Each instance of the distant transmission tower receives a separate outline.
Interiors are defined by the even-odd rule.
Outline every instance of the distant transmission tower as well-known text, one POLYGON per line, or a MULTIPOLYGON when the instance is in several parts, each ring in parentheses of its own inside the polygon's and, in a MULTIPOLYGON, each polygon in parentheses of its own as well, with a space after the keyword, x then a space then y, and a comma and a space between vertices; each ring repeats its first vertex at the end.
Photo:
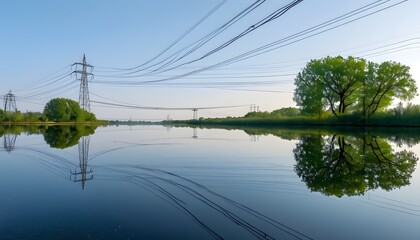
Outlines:
POLYGON ((79 104, 81 108, 87 111, 90 111, 90 102, 88 84, 88 76, 92 76, 93 78, 93 74, 92 72, 94 67, 91 65, 87 64, 85 54, 84 54, 82 63, 75 63, 71 66, 75 66, 75 70, 72 72, 76 74, 77 79, 80 80, 79 104))
POLYGON ((9 93, 4 96, 4 111, 7 112, 16 112, 17 110, 16 104, 16 100, 15 95, 11 93, 11 91, 9 91, 9 93))
POLYGON ((193 120, 197 120, 198 118, 198 109, 193 109, 193 120))
POLYGON ((257 104, 252 104, 250 107, 250 112, 259 112, 259 106, 255 105, 257 104))

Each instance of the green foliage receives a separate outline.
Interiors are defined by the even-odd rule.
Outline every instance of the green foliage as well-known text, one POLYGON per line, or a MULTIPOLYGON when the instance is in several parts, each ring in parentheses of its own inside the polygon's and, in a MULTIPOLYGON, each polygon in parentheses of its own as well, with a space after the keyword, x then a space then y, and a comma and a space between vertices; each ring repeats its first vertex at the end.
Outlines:
POLYGON ((21 113, 20 111, 12 112, 5 112, 2 110, 0 110, 0 122, 12 122, 16 123, 27 122, 45 122, 47 117, 43 114, 38 112, 31 112, 21 113))
POLYGON ((38 112, 26 112, 28 113, 24 114, 24 122, 45 122, 47 121, 47 117, 42 113, 38 112))
POLYGON ((420 127, 420 113, 411 113, 407 112, 397 116, 392 110, 388 112, 382 112, 374 115, 366 122, 362 114, 358 113, 341 115, 339 119, 333 116, 320 118, 313 116, 303 116, 299 115, 297 116, 283 117, 261 115, 253 113, 248 114, 244 117, 216 118, 211 118, 199 120, 178 120, 162 122, 165 124, 175 124, 198 125, 219 125, 243 127, 244 126, 365 126, 388 127, 420 127))
POLYGON ((334 116, 341 116, 347 113, 360 113, 365 120, 375 113, 382 111, 388 107, 396 97, 403 100, 411 100, 417 93, 417 88, 414 81, 409 72, 409 67, 403 65, 399 63, 387 61, 380 64, 369 62, 364 59, 351 57, 345 58, 340 56, 336 57, 328 57, 308 62, 305 68, 299 73, 295 79, 295 85, 294 100, 301 109, 303 114, 309 114, 321 116, 322 111, 329 109, 334 116))
POLYGON ((326 103, 325 99, 323 95, 323 83, 321 78, 322 72, 322 68, 320 60, 311 60, 302 71, 303 72, 299 73, 295 79, 295 83, 296 87, 294 94, 293 100, 301 107, 301 113, 303 114, 316 115, 320 116, 322 112, 325 107, 326 103))
POLYGON ((4 122, 5 120, 5 115, 4 111, 0 109, 0 122, 4 122))
POLYGON ((245 116, 245 117, 250 118, 261 118, 270 117, 270 113, 268 112, 248 112, 245 116))
POLYGON ((84 110, 80 108, 79 104, 75 101, 68 99, 60 98, 56 98, 49 101, 44 108, 44 113, 49 120, 56 122, 79 122, 92 121, 90 122, 96 121, 95 115, 84 110))
MULTIPOLYGON (((291 117, 295 117, 300 115, 300 111, 298 108, 290 107, 286 107, 288 108, 283 108, 275 110, 271 112, 249 112, 243 117, 248 118, 276 118, 291 117)), ((200 119, 202 121, 206 119, 200 119)))
POLYGON ((288 108, 283 108, 272 111, 270 115, 272 116, 283 117, 287 117, 298 116, 300 114, 300 110, 298 108, 290 107, 286 107, 288 108))
POLYGON ((62 149, 76 145, 82 136, 87 136, 93 134, 98 125, 0 125, 0 137, 7 134, 14 135, 19 135, 23 133, 27 135, 37 134, 42 134, 47 144, 54 148, 62 149))
POLYGON ((368 116, 382 110, 386 109, 392 102, 394 98, 398 98, 402 100, 407 100, 411 99, 416 95, 417 89, 414 79, 411 76, 409 72, 409 67, 402 65, 399 63, 389 61, 378 64, 370 63, 368 70, 368 73, 364 81, 362 89, 362 94, 359 96, 364 100, 359 102, 361 108, 363 113, 368 116))
POLYGON ((14 112, 6 112, 0 109, 0 122, 25 123, 29 123, 46 122, 49 120, 57 122, 97 122, 96 116, 92 113, 86 111, 80 108, 79 104, 75 101, 68 99, 61 98, 57 98, 49 101, 44 108, 44 113, 36 112, 30 112, 22 113, 18 111, 14 112))
POLYGON ((381 188, 388 191, 397 188, 408 185, 418 159, 414 153, 405 150, 398 152, 394 152, 391 146, 386 140, 371 136, 364 136, 360 138, 333 135, 326 138, 320 135, 309 135, 303 136, 294 150, 295 160, 296 160, 295 171, 302 179, 312 191, 317 191, 329 196, 334 195, 340 197, 344 195, 350 196, 363 195, 366 191, 381 188))
POLYGON ((87 136, 93 134, 97 126, 95 125, 53 125, 55 126, 50 126, 43 132, 44 138, 47 144, 48 144, 53 148, 57 148, 62 149, 70 147, 76 145, 82 136, 87 136))

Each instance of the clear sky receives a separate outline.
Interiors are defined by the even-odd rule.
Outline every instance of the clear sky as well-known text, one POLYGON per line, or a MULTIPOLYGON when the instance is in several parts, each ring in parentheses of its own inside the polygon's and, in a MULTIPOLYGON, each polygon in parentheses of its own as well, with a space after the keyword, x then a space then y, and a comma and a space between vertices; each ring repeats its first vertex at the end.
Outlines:
MULTIPOLYGON (((64 97, 78 100, 79 83, 75 76, 68 75, 72 70, 69 65, 82 60, 85 53, 88 63, 94 66, 94 78, 89 81, 90 100, 155 107, 211 107, 237 105, 246 106, 229 109, 199 110, 198 117, 218 117, 242 115, 249 111, 249 104, 257 104, 262 111, 271 111, 282 107, 295 106, 292 99, 294 77, 310 59, 337 55, 362 57, 377 62, 392 60, 410 66, 413 78, 420 82, 420 1, 382 0, 304 0, 281 16, 250 32, 219 51, 206 55, 292 1, 278 0, 260 1, 261 5, 211 38, 206 37, 256 1, 252 0, 124 0, 120 1, 102 0, 79 0, 67 1, 45 0, 1 0, 0 5, 0 94, 6 94, 10 89, 16 96, 18 110, 24 111, 41 111, 48 100, 55 97, 64 97), (249 55, 240 61, 225 61, 271 43, 277 43, 263 51, 257 51, 257 55, 249 55), (332 25, 318 25, 325 23, 332 25)), ((192 111, 158 110, 139 110, 108 107, 91 102, 93 112, 101 119, 166 119, 168 115, 173 119, 192 118, 192 111)), ((420 105, 420 98, 416 97, 413 102, 420 105)))

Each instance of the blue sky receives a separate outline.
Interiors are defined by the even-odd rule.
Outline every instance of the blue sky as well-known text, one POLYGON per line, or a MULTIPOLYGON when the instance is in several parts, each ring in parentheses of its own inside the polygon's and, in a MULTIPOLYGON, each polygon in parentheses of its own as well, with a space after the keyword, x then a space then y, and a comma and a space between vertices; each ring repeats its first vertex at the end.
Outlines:
MULTIPOLYGON (((0 94, 5 94, 10 90, 16 94, 18 108, 22 111, 42 111, 43 105, 52 97, 66 97, 78 100, 79 88, 78 81, 70 76, 61 79, 53 77, 67 74, 71 70, 68 65, 80 61, 85 53, 89 63, 95 66, 95 77, 89 84, 91 101, 120 102, 145 106, 170 107, 197 107, 239 105, 247 106, 230 109, 200 110, 199 117, 212 117, 245 114, 249 109, 248 104, 257 104, 263 112, 283 107, 294 106, 292 99, 294 75, 311 59, 332 55, 353 55, 377 62, 392 60, 400 62, 411 67, 411 73, 415 79, 420 79, 420 26, 419 1, 409 0, 383 11, 373 14, 377 10, 402 2, 397 0, 382 1, 352 0, 305 0, 280 17, 259 28, 225 48, 199 61, 168 71, 150 74, 150 70, 163 69, 160 61, 195 42, 223 24, 255 1, 241 0, 209 0, 203 1, 183 0, 103 1, 91 0, 57 1, 1 0, 0 5, 0 28, 2 33, 0 39, 0 94), (164 79, 207 67, 284 38, 357 9, 371 3, 379 6, 367 12, 372 15, 328 31, 248 59, 228 65, 203 71, 191 76, 158 83, 141 84, 145 81, 164 79), (129 68, 137 66, 156 56, 166 48, 220 3, 221 7, 165 53, 151 63, 156 65, 139 72, 142 76, 134 78, 120 78, 120 76, 134 76, 129 71, 111 70, 103 67, 118 68, 129 68), (55 73, 51 78, 45 78, 55 73)), ((222 44, 281 7, 292 1, 267 0, 248 15, 191 54, 177 62, 173 66, 199 58, 222 44)), ((168 115, 175 119, 192 117, 192 111, 161 110, 157 111, 111 108, 92 103, 92 111, 101 119, 166 119, 168 115)), ((420 105, 420 97, 412 101, 420 105)))

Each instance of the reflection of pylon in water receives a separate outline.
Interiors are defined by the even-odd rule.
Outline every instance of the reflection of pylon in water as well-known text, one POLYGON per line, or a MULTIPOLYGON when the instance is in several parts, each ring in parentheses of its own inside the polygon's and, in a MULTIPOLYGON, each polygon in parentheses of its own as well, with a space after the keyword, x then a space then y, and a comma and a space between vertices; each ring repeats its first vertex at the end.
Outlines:
POLYGON ((198 133, 197 129, 199 128, 193 128, 193 137, 191 138, 196 139, 198 139, 198 133))
POLYGON ((75 182, 82 182, 82 188, 84 191, 86 181, 91 180, 93 179, 92 170, 93 169, 87 169, 88 156, 89 152, 89 146, 90 138, 89 136, 85 136, 80 139, 78 143, 79 157, 79 168, 81 169, 77 169, 73 172, 71 171, 72 177, 71 175, 71 179, 75 182))
POLYGON ((252 142, 256 142, 259 141, 259 135, 250 135, 251 139, 252 142))
POLYGON ((5 135, 4 136, 4 147, 5 151, 9 152, 9 153, 13 151, 14 149, 17 136, 18 135, 7 134, 5 135))

